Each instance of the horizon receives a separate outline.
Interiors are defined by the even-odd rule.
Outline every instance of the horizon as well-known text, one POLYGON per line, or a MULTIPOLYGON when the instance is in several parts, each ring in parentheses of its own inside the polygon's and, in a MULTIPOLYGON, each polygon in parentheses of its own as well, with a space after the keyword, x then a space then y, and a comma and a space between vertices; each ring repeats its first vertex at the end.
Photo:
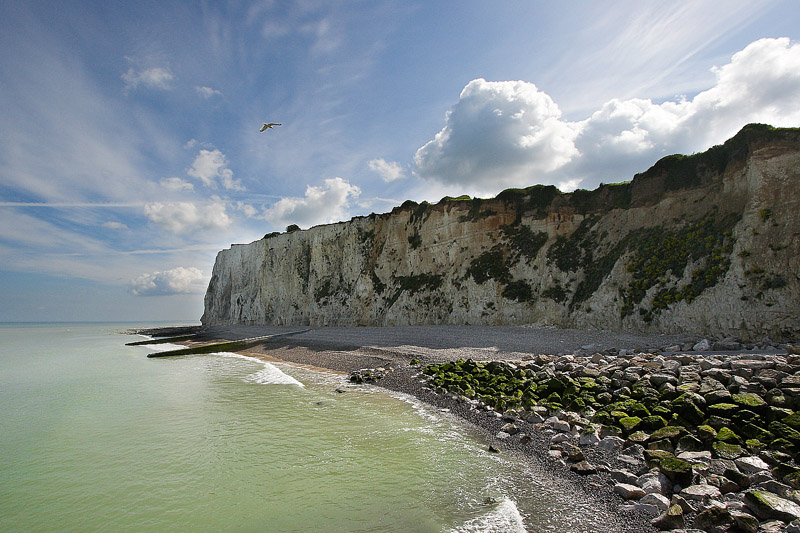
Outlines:
POLYGON ((609 7, 584 1, 565 7, 512 2, 494 7, 472 0, 455 7, 399 2, 301 3, 282 6, 256 0, 235 6, 149 3, 107 6, 93 1, 66 8, 39 1, 5 5, 0 41, 7 52, 0 60, 0 176, 0 295, 7 304, 0 315, 2 323, 48 323, 171 322, 175 316, 202 316, 204 295, 217 252, 239 242, 252 242, 292 224, 306 228, 389 211, 407 200, 436 203, 446 196, 492 197, 507 189, 552 184, 564 193, 632 179, 666 155, 699 153, 728 139, 750 122, 782 127, 800 127, 800 43, 794 22, 800 18, 800 4, 789 0, 733 1, 722 12, 714 2, 621 2, 609 7), (268 121, 282 124, 259 133, 268 121))

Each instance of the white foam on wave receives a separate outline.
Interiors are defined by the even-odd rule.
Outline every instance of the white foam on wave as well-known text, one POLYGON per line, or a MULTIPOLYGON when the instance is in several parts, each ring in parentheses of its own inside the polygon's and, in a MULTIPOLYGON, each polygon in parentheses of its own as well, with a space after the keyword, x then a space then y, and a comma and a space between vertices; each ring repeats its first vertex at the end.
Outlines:
POLYGON ((142 346, 152 352, 160 352, 174 350, 183 349, 187 348, 187 346, 168 343, 159 343, 161 344, 144 345, 142 346))
POLYGON ((525 533, 526 530, 524 525, 523 518, 518 509, 514 501, 508 498, 504 498, 493 510, 485 514, 472 519, 462 525, 451 530, 452 533, 488 533, 492 532, 513 533, 525 533))
POLYGON ((301 387, 305 387, 302 383, 284 372, 274 365, 261 359, 230 352, 222 352, 215 354, 227 357, 244 359, 256 362, 263 365, 262 369, 247 376, 245 379, 250 382, 266 385, 295 385, 301 387))

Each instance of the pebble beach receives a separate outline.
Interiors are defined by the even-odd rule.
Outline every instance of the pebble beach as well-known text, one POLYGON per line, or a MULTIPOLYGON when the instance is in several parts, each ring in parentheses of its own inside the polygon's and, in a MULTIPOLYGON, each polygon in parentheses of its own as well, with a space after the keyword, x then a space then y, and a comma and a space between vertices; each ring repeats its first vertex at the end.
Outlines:
MULTIPOLYGON (((354 381, 365 382, 414 397, 475 428, 489 449, 518 457, 521 463, 553 479, 554 490, 572 491, 575 498, 591 501, 619 518, 609 531, 800 531, 800 502, 793 428, 800 371, 800 357, 790 354, 794 347, 767 338, 754 342, 675 335, 651 335, 528 327, 418 326, 389 328, 324 328, 307 330, 248 349, 248 354, 349 374, 354 381), (540 398, 526 405, 498 406, 470 389, 454 388, 452 380, 470 370, 527 377, 545 395, 548 382, 558 389, 557 380, 576 384, 601 382, 607 396, 580 410, 565 396, 562 404, 540 398), (442 367, 448 370, 451 382, 443 381, 442 367), (629 403, 607 407, 622 397, 629 403), (676 411, 667 413, 658 401, 676 411), (754 398, 757 405, 743 405, 754 398)), ((201 340, 233 340, 303 330, 284 327, 235 326, 202 330, 201 340)))

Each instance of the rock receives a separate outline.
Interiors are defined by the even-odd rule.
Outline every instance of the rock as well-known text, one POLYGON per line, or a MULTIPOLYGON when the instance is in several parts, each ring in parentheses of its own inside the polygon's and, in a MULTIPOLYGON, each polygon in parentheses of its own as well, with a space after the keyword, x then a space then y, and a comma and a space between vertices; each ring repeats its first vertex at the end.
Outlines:
POLYGON ((597 473, 597 469, 586 460, 582 460, 576 463, 575 463, 570 466, 570 470, 579 474, 580 475, 589 475, 597 473))
POLYGON ((786 533, 800 533, 800 520, 796 520, 787 525, 786 529, 786 533))
POLYGON ((785 484, 779 482, 775 480, 770 480, 759 483, 751 488, 755 490, 764 490, 772 493, 782 497, 785 497, 791 489, 791 487, 785 484))
POLYGON ((750 481, 749 477, 745 474, 734 468, 728 468, 724 471, 723 476, 730 480, 734 482, 738 485, 743 488, 748 488, 750 485, 750 481))
POLYGON ((684 516, 684 512, 680 505, 671 505, 665 513, 651 521, 652 525, 660 530, 665 531, 679 529, 683 528, 685 523, 684 516))
POLYGON ((712 349, 716 351, 736 351, 742 349, 742 344, 736 341, 728 339, 723 339, 725 340, 718 341, 714 343, 712 349))
POLYGON ((648 493, 640 499, 639 503, 652 505, 656 506, 659 510, 659 512, 664 512, 669 508, 670 504, 670 500, 665 496, 661 494, 657 493, 648 493))
POLYGON ((707 532, 725 532, 733 525, 734 521, 731 515, 725 508, 714 505, 703 510, 695 517, 694 526, 707 532))
POLYGON ((746 474, 754 474, 758 472, 769 470, 769 465, 764 461, 758 457, 754 456, 748 456, 746 457, 741 457, 734 460, 734 462, 740 471, 746 474))
POLYGON ((729 512, 734 521, 736 527, 744 533, 757 533, 759 525, 758 519, 751 514, 735 510, 729 512))
POLYGON ((712 345, 710 341, 708 339, 704 339, 692 346, 692 351, 706 351, 710 350, 712 345))
POLYGON ((610 477, 614 480, 620 483, 633 485, 637 485, 637 476, 625 470, 615 469, 610 471, 610 477))
POLYGON ((519 428, 514 424, 512 423, 508 423, 501 427, 501 431, 506 433, 510 435, 514 435, 520 432, 519 428))
POLYGON ((625 441, 622 438, 614 436, 608 436, 602 439, 601 439, 598 445, 599 448, 606 451, 613 452, 621 449, 625 441))
POLYGON ((563 433, 559 433, 554 435, 551 439, 551 444, 560 444, 565 442, 569 442, 570 438, 569 434, 563 433))
POLYGON ((600 439, 596 432, 597 431, 585 431, 581 433, 579 440, 579 444, 583 446, 588 445, 594 446, 600 444, 600 439))
POLYGON ((786 522, 790 522, 794 520, 800 519, 800 505, 794 502, 785 499, 766 491, 751 490, 746 493, 744 499, 745 504, 753 511, 755 515, 763 520, 772 519, 782 520, 786 522))
POLYGON ((688 462, 692 464, 703 464, 710 465, 712 457, 711 452, 707 451, 691 451, 687 452, 680 453, 677 457, 688 462))
POLYGON ((692 485, 681 490, 680 495, 690 501, 695 501, 706 502, 711 499, 718 499, 722 497, 722 494, 720 490, 712 485, 704 484, 692 485))
POLYGON ((499 431, 495 436, 498 440, 504 440, 510 438, 511 436, 510 434, 503 431, 499 431))
POLYGON ((653 450, 645 450, 644 454, 646 460, 649 465, 655 466, 674 483, 683 486, 687 486, 691 484, 692 476, 692 469, 689 463, 676 457, 668 452, 653 450))
POLYGON ((613 489, 615 493, 621 495, 624 499, 631 500, 637 500, 643 497, 646 493, 640 488, 636 486, 623 483, 616 483, 613 489))
POLYGON ((636 484, 644 490, 648 494, 652 493, 663 494, 669 491, 669 490, 672 485, 667 477, 663 474, 657 471, 652 471, 637 477, 636 484))

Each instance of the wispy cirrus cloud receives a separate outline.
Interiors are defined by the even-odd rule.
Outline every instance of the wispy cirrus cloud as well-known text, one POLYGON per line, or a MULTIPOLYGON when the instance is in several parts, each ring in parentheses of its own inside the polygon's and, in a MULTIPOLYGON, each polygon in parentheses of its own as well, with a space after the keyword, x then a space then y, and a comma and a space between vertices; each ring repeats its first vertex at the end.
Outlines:
MULTIPOLYGON (((175 77, 169 68, 165 66, 158 66, 146 68, 137 68, 132 66, 120 76, 124 83, 124 87, 126 91, 134 90, 141 86, 148 89, 167 90, 171 88, 171 84, 175 77)), ((131 58, 127 58, 129 62, 134 62, 131 58)))

